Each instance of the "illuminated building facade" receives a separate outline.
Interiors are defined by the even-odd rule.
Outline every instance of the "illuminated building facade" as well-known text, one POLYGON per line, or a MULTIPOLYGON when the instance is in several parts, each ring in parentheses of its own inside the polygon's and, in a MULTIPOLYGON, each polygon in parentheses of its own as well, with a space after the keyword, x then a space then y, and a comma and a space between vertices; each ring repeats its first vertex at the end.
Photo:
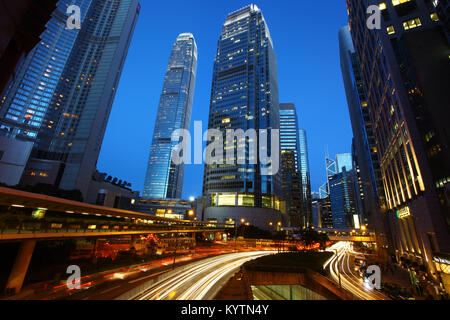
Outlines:
POLYGON ((359 229, 359 215, 357 214, 354 187, 354 177, 353 170, 347 171, 345 168, 340 172, 331 177, 329 182, 330 186, 330 200, 333 224, 333 228, 338 229, 344 229, 355 228, 359 229))
POLYGON ((313 226, 312 207, 311 183, 308 150, 307 134, 305 129, 299 129, 299 137, 300 155, 299 160, 300 170, 302 182, 302 208, 304 219, 304 224, 307 228, 313 226))
POLYGON ((166 73, 162 93, 160 99, 148 164, 143 193, 143 198, 148 199, 181 198, 182 193, 184 169, 184 163, 177 165, 172 162, 172 150, 180 141, 172 141, 172 135, 174 131, 182 129, 189 130, 194 93, 197 67, 197 46, 193 35, 189 33, 183 33, 178 36, 173 46, 166 73))
POLYGON ((391 253, 404 262, 426 266, 432 274, 437 273, 433 264, 433 255, 438 252, 448 252, 450 248, 449 237, 449 227, 450 223, 448 203, 445 199, 445 189, 450 179, 450 155, 448 134, 449 104, 448 90, 450 86, 448 77, 449 72, 448 42, 435 12, 433 1, 421 1, 417 0, 371 1, 347 0, 350 30, 363 81, 368 107, 373 124, 376 141, 376 150, 380 163, 384 194, 387 202, 381 203, 381 209, 388 218, 393 247, 391 253), (381 30, 369 30, 366 25, 367 17, 365 13, 368 5, 379 5, 382 15, 382 23, 381 30))
MULTIPOLYGON (((0 172, 0 181, 12 185, 19 183, 29 157, 31 149, 41 128, 54 92, 73 47, 79 31, 75 29, 71 30, 66 29, 66 22, 68 18, 66 14, 68 5, 76 5, 80 7, 81 23, 83 23, 85 15, 92 1, 72 0, 59 0, 57 5, 37 43, 23 59, 1 97, 0 104, 0 135, 4 137, 0 138, 0 149, 5 155, 3 161, 12 163, 7 166, 3 163, 0 172), (20 158, 15 150, 24 150, 30 148, 29 152, 22 152, 20 158), (15 171, 13 180, 9 175, 15 171)), ((30 15, 27 19, 33 20, 30 15)), ((31 6, 29 10, 36 9, 31 6)), ((9 69, 5 67, 2 71, 9 69)))
POLYGON ((289 227, 301 227, 305 226, 305 213, 303 210, 303 193, 301 173, 300 162, 300 147, 298 121, 295 105, 291 103, 280 103, 280 137, 281 159, 282 181, 283 196, 287 207, 287 213, 289 217, 289 227))
POLYGON ((352 152, 352 157, 357 181, 356 190, 358 190, 357 203, 358 211, 365 223, 369 223, 375 227, 377 219, 379 221, 379 202, 384 202, 384 199, 379 200, 380 196, 384 197, 382 184, 381 173, 376 146, 373 124, 369 110, 361 72, 348 25, 339 30, 339 39, 341 67, 347 99, 349 113, 353 131, 352 152))
POLYGON ((81 191, 85 199, 92 176, 96 171, 96 165, 107 123, 126 57, 140 10, 140 6, 137 0, 108 1, 93 0, 87 10, 86 15, 65 64, 58 64, 60 74, 59 79, 47 98, 51 98, 43 115, 33 151, 24 173, 24 179, 29 183, 44 181, 66 190, 77 189, 81 191))
MULTIPOLYGON (((255 5, 250 5, 228 15, 222 29, 214 65, 209 122, 208 128, 222 131, 225 140, 226 129, 240 129, 246 132, 250 129, 258 130, 265 129, 269 130, 267 147, 269 151, 272 147, 270 129, 279 129, 279 113, 277 67, 276 58, 272 41, 267 24, 260 9, 255 5)), ((268 167, 255 158, 256 154, 250 148, 250 144, 261 142, 254 141, 248 135, 240 138, 236 137, 231 145, 225 144, 223 155, 229 149, 233 149, 236 156, 239 146, 245 146, 245 154, 242 159, 235 158, 235 164, 205 164, 203 188, 203 193, 206 198, 206 210, 207 216, 216 217, 215 211, 220 211, 219 207, 232 206, 268 209, 264 212, 260 211, 261 219, 265 216, 269 220, 268 210, 277 211, 281 209, 281 202, 282 194, 280 169, 275 175, 266 175, 260 174, 268 167), (246 163, 239 165, 239 160, 246 163)), ((249 217, 260 214, 253 210, 249 210, 249 217)))

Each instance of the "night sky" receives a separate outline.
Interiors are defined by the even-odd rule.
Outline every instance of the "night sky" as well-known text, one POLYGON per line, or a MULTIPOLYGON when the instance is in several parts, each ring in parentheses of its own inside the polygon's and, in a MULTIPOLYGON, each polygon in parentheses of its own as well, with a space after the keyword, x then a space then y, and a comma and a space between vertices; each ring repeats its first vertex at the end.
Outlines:
MULTIPOLYGON (((132 189, 142 191, 157 110, 171 48, 179 33, 190 32, 194 34, 198 48, 198 66, 196 87, 192 115, 191 133, 193 130, 193 121, 203 121, 203 129, 207 129, 209 110, 213 64, 219 36, 227 14, 251 3, 247 1, 233 0, 222 1, 212 0, 179 0, 163 1, 141 0, 141 13, 136 27, 110 117, 98 163, 98 170, 133 183, 132 189)), ((297 0, 263 0, 253 2, 261 8, 269 27, 277 56, 280 102, 291 102, 296 104, 300 127, 307 130, 312 189, 316 192, 326 179, 324 160, 327 149, 332 158, 337 153, 350 153, 352 134, 339 60, 338 30, 347 24, 347 12, 344 0, 305 1, 297 0)), ((202 194, 203 165, 187 165, 185 169, 183 199, 202 194)))

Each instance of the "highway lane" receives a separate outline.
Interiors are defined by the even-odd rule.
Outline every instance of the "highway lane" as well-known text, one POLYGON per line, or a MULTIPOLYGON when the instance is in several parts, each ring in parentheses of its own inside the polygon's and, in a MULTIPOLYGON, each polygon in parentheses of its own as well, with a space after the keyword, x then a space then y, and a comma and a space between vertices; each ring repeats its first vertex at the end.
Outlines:
POLYGON ((134 298, 137 300, 212 300, 220 288, 219 284, 224 282, 224 278, 229 277, 243 264, 248 261, 253 259, 275 253, 272 251, 256 251, 254 252, 243 252, 227 254, 221 256, 210 258, 197 262, 191 264, 188 270, 181 270, 175 273, 168 278, 155 284, 134 298))
POLYGON ((326 250, 336 254, 325 263, 324 268, 329 268, 330 274, 334 281, 341 284, 341 286, 362 300, 389 300, 389 298, 380 292, 370 288, 367 284, 365 284, 362 278, 354 269, 354 264, 353 260, 354 256, 362 254, 353 251, 353 246, 351 242, 338 242, 326 250))

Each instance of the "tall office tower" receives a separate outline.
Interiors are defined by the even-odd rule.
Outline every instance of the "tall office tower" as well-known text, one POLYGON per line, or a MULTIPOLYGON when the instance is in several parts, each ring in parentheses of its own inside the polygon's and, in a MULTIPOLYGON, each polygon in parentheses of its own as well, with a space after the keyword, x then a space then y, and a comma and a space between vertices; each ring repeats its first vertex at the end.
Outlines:
POLYGON ((358 155, 355 149, 355 139, 352 139, 352 154, 354 181, 354 187, 356 207, 357 214, 360 216, 360 220, 361 224, 367 227, 369 225, 368 218, 366 212, 368 211, 365 206, 366 196, 364 192, 364 187, 361 177, 361 172, 359 164, 360 160, 358 159, 358 155))
POLYGON ((346 93, 349 113, 353 131, 353 143, 352 151, 358 182, 359 196, 358 203, 359 211, 364 221, 370 223, 370 227, 375 229, 376 223, 379 219, 379 196, 383 197, 380 202, 384 203, 384 196, 380 168, 376 146, 376 142, 374 133, 373 122, 370 115, 361 72, 351 36, 349 27, 345 26, 339 32, 339 38, 341 69, 346 93))
POLYGON ((40 37, 40 41, 23 60, 14 75, 3 95, 0 102, 0 150, 4 153, 0 169, 0 181, 14 186, 19 183, 38 133, 42 126, 46 113, 60 77, 74 44, 79 31, 78 29, 67 30, 66 23, 68 19, 67 10, 70 5, 80 6, 81 22, 82 23, 90 5, 91 1, 73 0, 60 0, 58 4, 40 37))
POLYGON ((347 0, 351 33, 361 72, 370 115, 373 120, 376 140, 376 148, 380 162, 386 202, 382 209, 389 220, 392 236, 391 254, 395 254, 397 259, 425 266, 431 275, 438 277, 433 260, 441 252, 450 252, 449 230, 450 220, 449 204, 445 194, 450 178, 450 153, 448 133, 449 105, 449 86, 450 62, 448 58, 449 45, 439 21, 436 17, 431 1, 410 0, 406 1, 369 1, 347 0), (378 5, 382 13, 381 30, 367 28, 366 8, 370 5, 378 5))
POLYGON ((189 130, 190 126, 191 114, 194 95, 197 66, 197 46, 193 35, 189 33, 183 33, 178 36, 173 46, 166 73, 162 93, 160 99, 148 164, 147 172, 143 192, 143 197, 147 199, 181 198, 182 194, 184 168, 184 164, 176 165, 172 160, 172 150, 180 142, 176 141, 172 141, 172 135, 175 130, 183 129, 189 130))
POLYGON ((319 198, 322 199, 323 199, 329 196, 328 189, 328 181, 326 182, 322 185, 319 188, 319 198))
POLYGON ((309 160, 308 152, 307 135, 306 130, 300 128, 299 130, 300 159, 300 160, 299 161, 300 169, 302 180, 303 205, 304 219, 305 217, 304 224, 307 228, 313 226, 312 209, 311 183, 310 175, 309 160))
POLYGON ((331 207, 331 203, 329 195, 328 197, 324 198, 320 200, 319 201, 320 221, 322 228, 326 228, 329 229, 333 228, 333 217, 331 207))
POLYGON ((0 34, 0 70, 2 70, 0 77, 0 96, 13 75, 19 61, 33 49, 40 40, 40 37, 51 17, 52 12, 56 9, 57 0, 48 0, 40 1, 39 4, 31 0, 21 0, 19 1, 2 1, 0 5, 0 19, 1 23, 0 34))
POLYGON ((306 219, 303 209, 303 195, 302 180, 300 164, 300 146, 298 120, 296 109, 294 104, 290 103, 279 103, 280 125, 280 138, 282 182, 283 196, 286 203, 287 211, 290 221, 289 227, 304 227, 306 219))
POLYGON ((66 62, 55 89, 51 95, 51 101, 44 115, 35 145, 22 180, 25 185, 40 182, 53 184, 62 189, 78 189, 85 197, 96 166, 105 130, 129 46, 140 9, 138 0, 105 1, 101 0, 93 0, 90 6, 70 54, 66 62))
MULTIPOLYGON (((255 5, 250 5, 228 15, 222 29, 214 65, 209 123, 209 129, 217 129, 222 132, 224 142, 227 129, 240 129, 247 133, 239 137, 235 136, 232 146, 226 145, 223 154, 228 150, 238 151, 244 148, 244 155, 236 156, 238 164, 206 164, 205 168, 203 189, 206 200, 206 216, 210 219, 224 220, 228 218, 248 218, 249 222, 266 228, 280 214, 278 210, 281 206, 280 199, 282 195, 280 173, 275 171, 276 166, 273 162, 274 175, 265 175, 268 166, 256 157, 274 148, 276 152, 278 142, 270 139, 272 129, 279 129, 279 113, 277 67, 273 44, 266 22, 260 9, 255 5), (262 140, 247 135, 249 129, 259 130, 268 129, 267 150, 260 148, 255 152, 254 145, 262 145, 262 140), (232 211, 229 206, 235 206, 232 211)), ((281 154, 270 154, 274 159, 281 154)))
POLYGON ((325 159, 326 168, 327 182, 327 187, 326 185, 327 191, 328 196, 330 192, 330 183, 329 183, 331 178, 338 173, 338 170, 336 161, 327 156, 325 159))
POLYGON ((342 172, 345 167, 346 171, 351 171, 353 168, 353 163, 352 154, 350 153, 346 153, 344 154, 337 154, 336 157, 336 161, 337 171, 338 173, 342 172))
POLYGON ((360 226, 359 217, 356 210, 356 205, 354 189, 354 177, 353 170, 346 171, 345 166, 342 171, 330 178, 330 200, 333 224, 333 228, 340 229, 357 228, 358 230, 360 226))

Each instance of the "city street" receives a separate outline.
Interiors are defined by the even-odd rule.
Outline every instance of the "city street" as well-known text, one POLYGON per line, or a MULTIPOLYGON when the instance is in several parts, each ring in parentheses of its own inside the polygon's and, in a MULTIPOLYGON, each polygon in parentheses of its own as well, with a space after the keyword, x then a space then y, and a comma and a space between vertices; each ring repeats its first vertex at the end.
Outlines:
POLYGON ((338 242, 326 250, 328 251, 335 252, 335 255, 323 266, 328 269, 333 280, 338 283, 344 288, 359 298, 365 300, 389 300, 389 298, 383 294, 369 287, 363 280, 354 267, 354 257, 361 254, 353 251, 353 246, 351 242, 338 242))
POLYGON ((261 251, 255 252, 246 252, 234 253, 211 258, 194 263, 190 265, 189 269, 177 272, 166 279, 155 284, 134 298, 138 300, 211 300, 225 283, 241 265, 250 260, 261 257, 266 255, 273 254, 273 252, 261 251))

